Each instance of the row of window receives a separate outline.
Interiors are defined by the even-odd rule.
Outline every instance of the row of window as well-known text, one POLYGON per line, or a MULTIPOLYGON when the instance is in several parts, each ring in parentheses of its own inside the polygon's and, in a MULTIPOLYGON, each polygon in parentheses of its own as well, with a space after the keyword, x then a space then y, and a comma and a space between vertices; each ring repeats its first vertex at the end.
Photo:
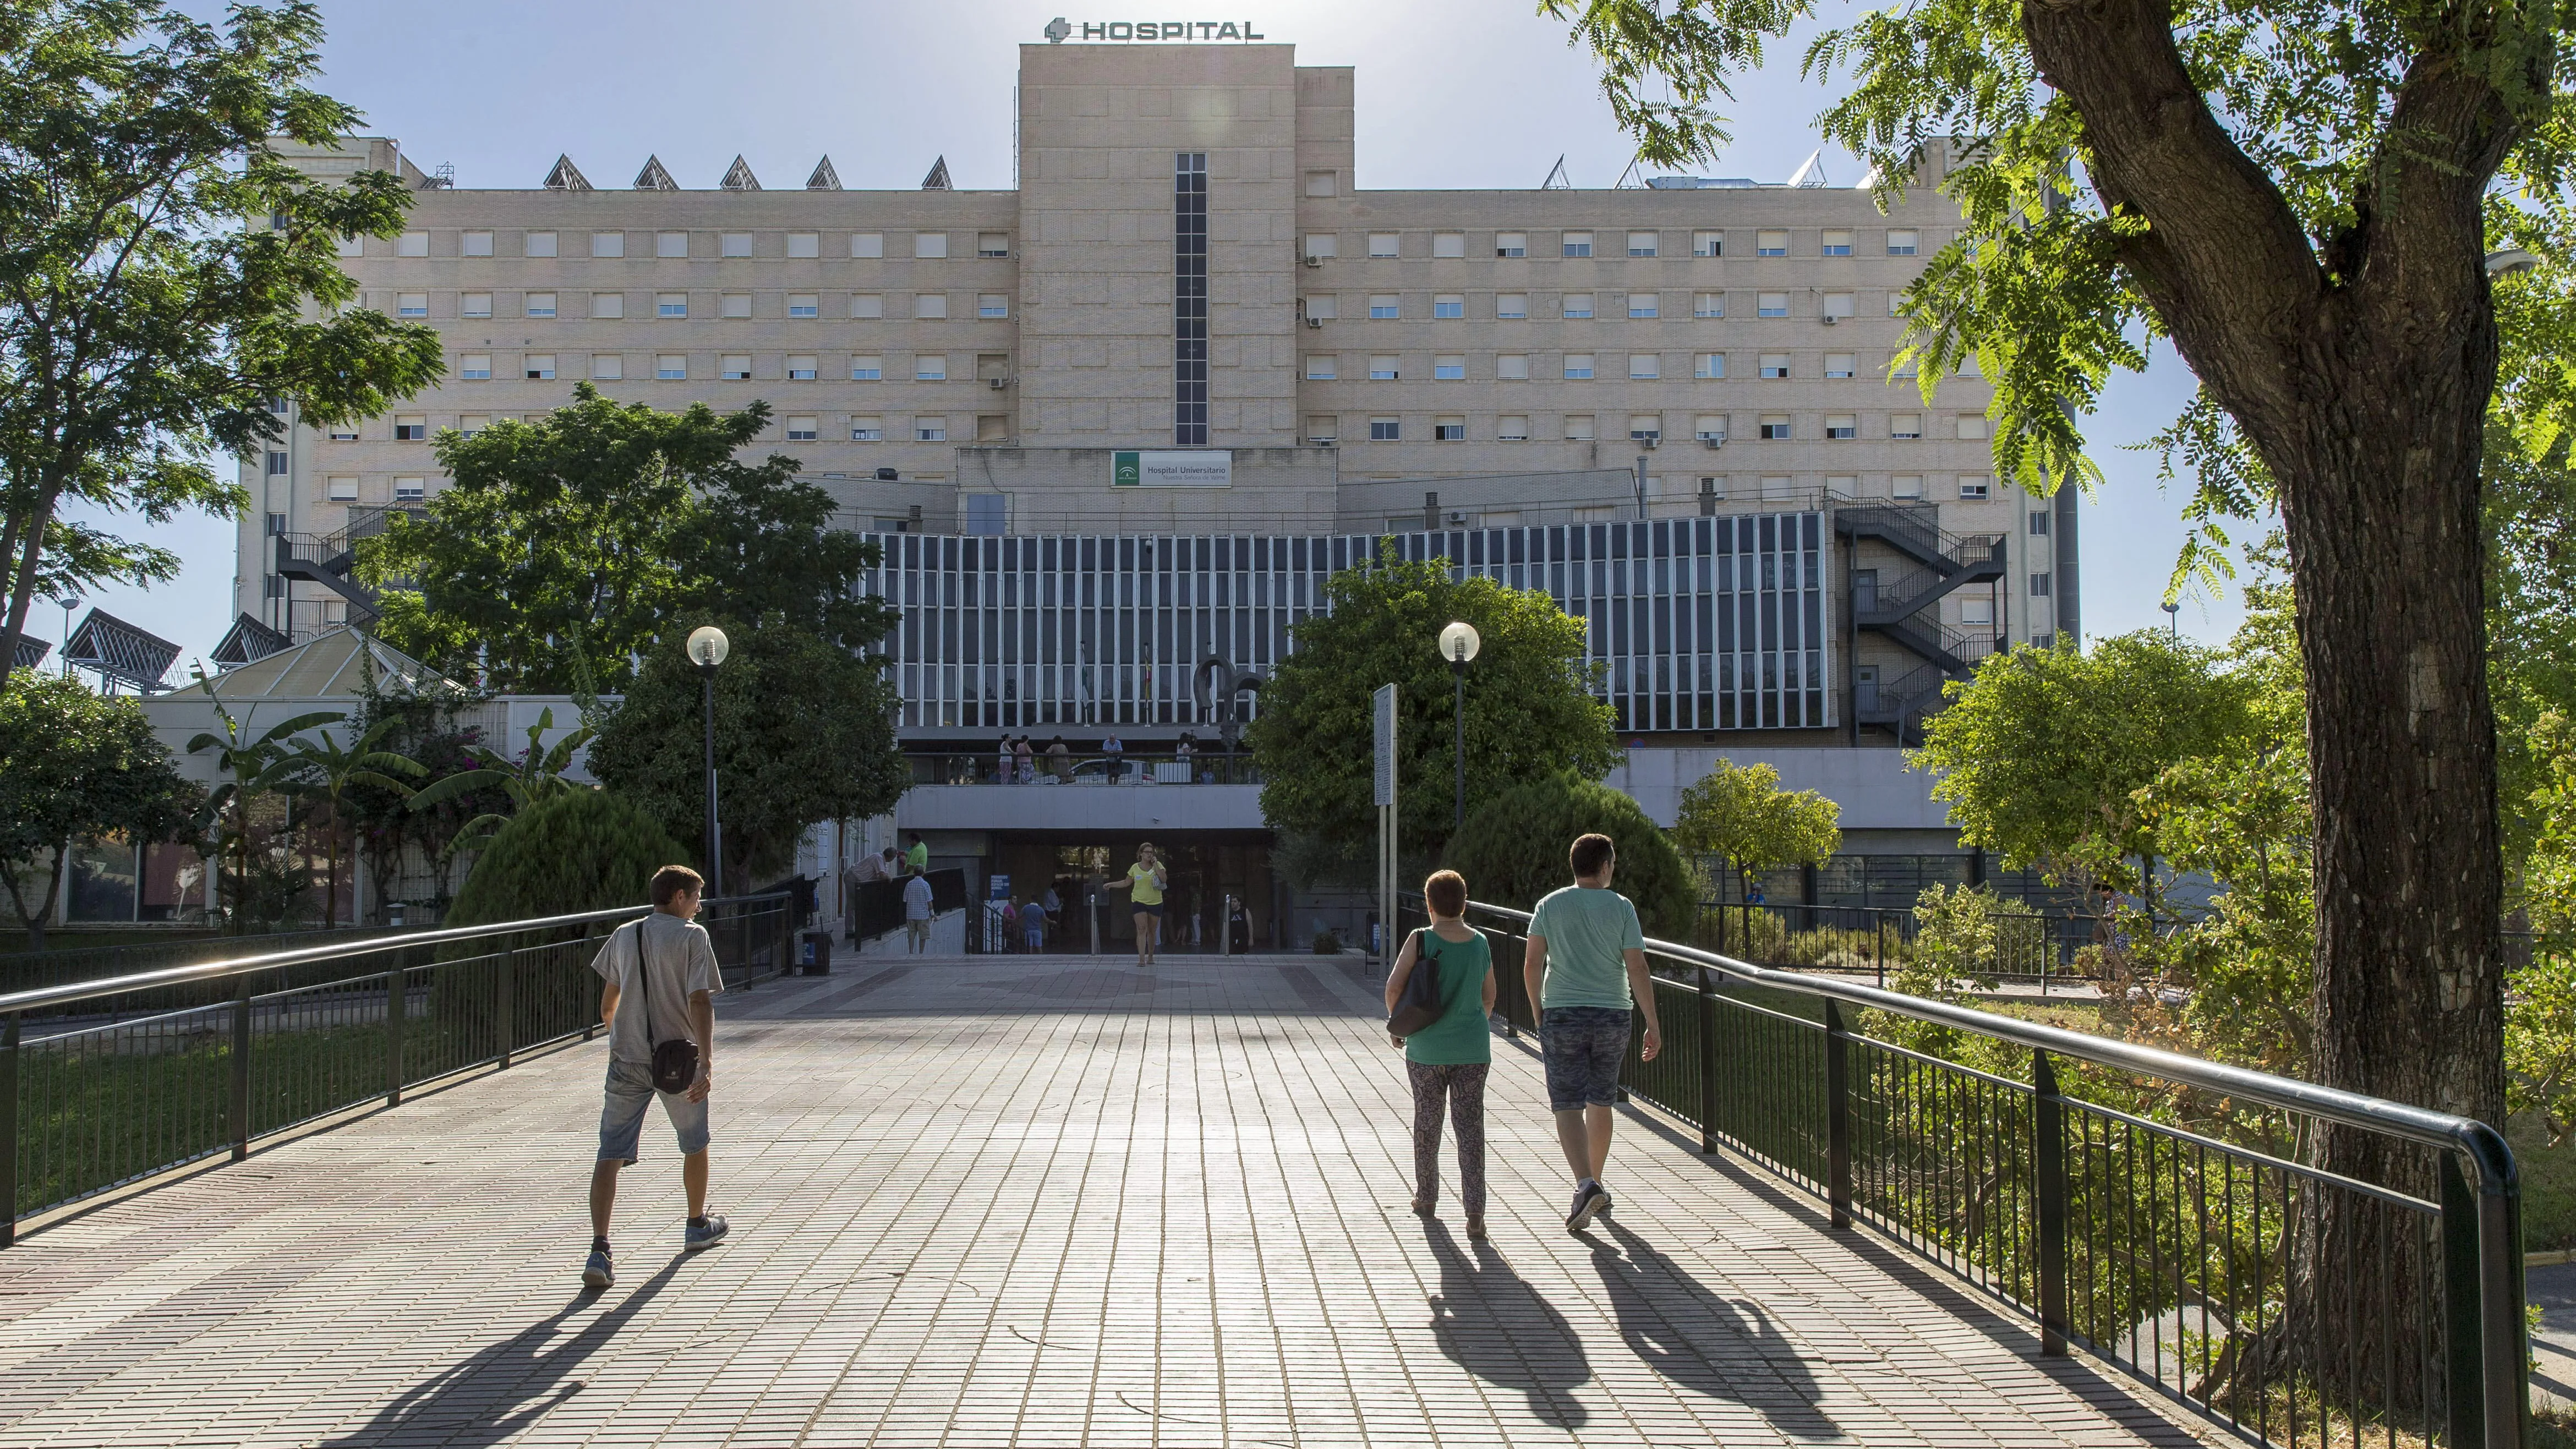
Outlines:
MULTIPOLYGON (((1641 381, 1683 376, 1678 355, 1644 352, 1610 354, 1606 368, 1601 354, 1571 352, 1539 355, 1541 377, 1552 371, 1565 380, 1592 380, 1602 376, 1620 376, 1641 381)), ((1797 359, 1821 359, 1821 376, 1828 380, 1854 380, 1862 376, 1857 353, 1806 354, 1783 352, 1758 354, 1755 376, 1766 381, 1818 375, 1800 368, 1797 359)), ((1527 381, 1533 378, 1532 354, 1520 353, 1475 354, 1476 380, 1527 381)), ((1393 381, 1426 376, 1421 354, 1369 354, 1364 377, 1371 381, 1393 381)), ((1427 376, 1434 381, 1469 381, 1470 354, 1429 354, 1427 376)), ((1690 353, 1687 374, 1695 380, 1724 380, 1730 377, 1727 352, 1690 353)), ((1301 375, 1305 381, 1342 381, 1343 356, 1330 353, 1305 356, 1301 375)), ((1874 379, 1913 379, 1919 375, 1914 358, 1889 356, 1885 362, 1874 361, 1867 375, 1874 379)))
MULTIPOLYGON (((829 294, 728 292, 715 295, 713 314, 703 310, 709 303, 700 296, 697 315, 731 319, 776 318, 819 319, 828 300, 838 318, 845 307, 850 320, 880 320, 888 316, 884 293, 829 294), (766 299, 768 305, 755 309, 755 297, 766 299)), ((573 314, 595 320, 626 320, 630 294, 622 292, 571 294, 573 314)), ((692 316, 692 294, 684 292, 652 293, 649 312, 639 300, 634 316, 679 321, 692 316)), ((566 295, 554 292, 517 293, 516 315, 547 320, 563 315, 566 295)), ((909 296, 909 315, 915 320, 948 320, 952 314, 950 293, 926 292, 909 296)), ((455 294, 457 318, 488 319, 495 315, 495 293, 465 292, 455 294)), ((394 314, 403 318, 429 318, 433 294, 428 292, 394 293, 394 314)), ((1011 315, 1008 294, 975 294, 972 315, 980 320, 1005 320, 1011 315)), ((896 294, 897 316, 907 304, 903 294, 896 294)))
MULTIPOLYGON (((588 256, 603 259, 627 258, 632 236, 635 256, 669 260, 711 256, 721 259, 753 259, 758 257, 821 258, 826 234, 816 231, 695 233, 683 230, 634 233, 607 230, 588 232, 588 256)), ((564 233, 532 230, 516 233, 520 257, 553 258, 563 256, 564 233)), ((886 232, 833 234, 836 249, 846 236, 847 256, 854 259, 879 259, 886 256, 886 232)), ((455 234, 456 257, 492 257, 502 233, 491 230, 467 230, 455 234)), ((910 235, 911 257, 924 261, 951 257, 951 233, 917 232, 910 235)), ((390 241, 392 256, 432 257, 432 231, 404 231, 390 241)), ((975 232, 973 257, 1006 258, 1012 254, 1008 232, 975 232)), ((384 256, 385 239, 349 236, 339 239, 340 256, 365 257, 371 244, 384 256)))
MULTIPOLYGON (((505 375, 528 380, 557 380, 560 365, 578 369, 565 375, 600 381, 626 380, 628 355, 619 351, 583 354, 523 353, 512 363, 504 356, 505 375)), ((820 354, 760 354, 757 374, 754 354, 714 354, 714 378, 727 381, 779 380, 816 382, 822 378, 820 354)), ((689 380, 693 375, 690 353, 654 354, 651 373, 637 372, 634 377, 665 381, 689 380)), ((914 354, 910 359, 910 378, 919 383, 952 381, 951 359, 945 354, 914 354)), ((458 353, 453 377, 461 382, 491 381, 495 375, 494 353, 458 353)), ((854 354, 847 357, 849 381, 883 382, 889 376, 883 355, 854 354)), ((989 383, 1008 382, 1008 354, 977 354, 972 379, 989 383)), ((706 377, 707 357, 699 354, 695 376, 706 377)))
MULTIPOLYGON (((1530 320, 1536 296, 1536 315, 1568 320, 1626 317, 1632 320, 1662 320, 1683 318, 1681 295, 1651 292, 1601 293, 1585 291, 1557 293, 1484 293, 1428 294, 1428 315, 1431 320, 1530 320)), ((1819 292, 1813 314, 1793 300, 1804 294, 1788 292, 1759 292, 1739 295, 1736 316, 1743 316, 1743 295, 1751 298, 1754 318, 1776 319, 1812 315, 1834 323, 1858 316, 1859 294, 1846 291, 1819 292)), ((1368 320, 1400 320, 1424 317, 1424 293, 1365 293, 1368 320)), ((1687 316, 1694 320, 1727 319, 1729 293, 1719 291, 1690 293, 1687 316)), ((1300 313, 1312 324, 1340 319, 1340 294, 1320 293, 1300 298, 1300 313)), ((1898 316, 1903 294, 1892 291, 1884 294, 1888 317, 1898 316)))
MULTIPOLYGON (((1668 251, 1662 231, 1642 230, 1606 233, 1570 230, 1553 233, 1500 230, 1492 234, 1492 254, 1500 260, 1538 255, 1573 259, 1622 256, 1639 259, 1681 254, 1677 248, 1668 251), (1540 238, 1540 249, 1532 251, 1531 236, 1540 238)), ((1770 228, 1751 232, 1753 257, 1791 256, 1793 238, 1814 237, 1815 256, 1848 257, 1863 253, 1899 257, 1918 256, 1922 242, 1920 229, 1890 228, 1874 233, 1850 229, 1791 230, 1770 228)), ((1365 258, 1398 259, 1407 256, 1462 260, 1471 254, 1468 232, 1409 232, 1367 232, 1365 258)), ((1689 256, 1708 260, 1728 256, 1726 230, 1694 230, 1689 235, 1689 256)), ((1319 232, 1305 234, 1302 253, 1311 260, 1336 259, 1339 251, 1339 233, 1319 232)))
MULTIPOLYGON (((1922 414, 1886 414, 1886 432, 1877 431, 1877 415, 1764 413, 1756 415, 1756 438, 1765 441, 1815 440, 1838 441, 1863 440, 1865 423, 1867 440, 1918 441, 1924 437, 1922 414)), ((1501 414, 1492 418, 1490 437, 1470 439, 1467 415, 1430 415, 1428 437, 1435 442, 1485 441, 1532 442, 1532 415, 1501 414)), ((1558 436, 1543 441, 1592 442, 1601 438, 1594 413, 1557 415, 1558 436)), ((1724 444, 1731 436, 1730 414, 1699 414, 1693 416, 1691 437, 1703 443, 1724 444)), ((1634 442, 1658 445, 1668 434, 1661 414, 1627 415, 1627 437, 1634 442)), ((1372 442, 1406 441, 1405 414, 1368 416, 1365 437, 1372 442)), ((1339 444, 1342 436, 1341 420, 1334 414, 1315 414, 1307 417, 1306 441, 1317 446, 1339 444)), ((1978 414, 1959 414, 1949 420, 1950 436, 1963 441, 1984 441, 1990 436, 1988 418, 1978 414)), ((1423 415, 1414 415, 1415 428, 1423 426, 1423 415)))

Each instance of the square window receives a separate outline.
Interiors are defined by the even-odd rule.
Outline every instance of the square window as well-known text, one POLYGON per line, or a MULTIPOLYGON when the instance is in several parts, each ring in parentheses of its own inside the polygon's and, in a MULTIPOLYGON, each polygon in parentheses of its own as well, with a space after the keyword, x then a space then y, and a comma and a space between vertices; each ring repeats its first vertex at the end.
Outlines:
POLYGON ((1373 233, 1369 235, 1368 254, 1371 258, 1394 258, 1400 256, 1400 233, 1373 233))
POLYGON ((1440 442, 1464 441, 1466 437, 1466 426, 1463 418, 1453 417, 1436 418, 1434 425, 1434 440, 1440 442))
POLYGON ((594 380, 622 380, 622 354, 593 354, 590 377, 594 380))
POLYGON ((811 232, 788 232, 785 238, 785 255, 790 258, 819 258, 819 234, 811 232))
POLYGON ((1496 375, 1499 380, 1527 380, 1529 376, 1529 360, 1526 354, 1501 354, 1496 357, 1496 375))
POLYGON ((1399 441, 1401 437, 1401 428, 1400 419, 1395 417, 1373 417, 1370 421, 1370 441, 1399 441))
POLYGON ((922 355, 916 357, 915 381, 945 381, 947 377, 947 362, 944 355, 922 355))
POLYGON ((1760 417, 1758 435, 1761 440, 1789 440, 1792 436, 1792 423, 1787 415, 1768 414, 1760 417))
POLYGON ((492 315, 492 294, 486 292, 470 293, 460 295, 459 317, 471 319, 489 319, 492 315))
POLYGON ((1498 294, 1497 299, 1497 320, 1524 320, 1528 315, 1528 298, 1526 294, 1498 294))
POLYGON ((1564 421, 1564 436, 1569 441, 1593 441, 1596 435, 1595 420, 1591 415, 1569 415, 1564 421))
POLYGON ((1437 320, 1456 320, 1463 319, 1463 295, 1442 295, 1434 297, 1433 308, 1433 317, 1437 320))
POLYGON ((1699 293, 1694 296, 1693 317, 1700 319, 1722 319, 1725 315, 1724 293, 1699 293))
POLYGON ((1372 320, 1389 320, 1401 318, 1400 297, 1395 294, 1373 294, 1369 300, 1369 314, 1372 320))
POLYGON ((719 375, 723 380, 741 381, 750 380, 752 373, 752 363, 749 355, 737 354, 726 354, 720 358, 719 375))
POLYGON ((720 239, 720 256, 724 258, 751 258, 754 254, 754 239, 752 233, 723 233, 720 239))
POLYGON ((1786 230, 1764 230, 1757 233, 1756 257, 1784 257, 1788 255, 1789 235, 1786 230))
POLYGON ((590 316, 594 319, 617 320, 623 317, 623 293, 595 293, 591 295, 590 316))
POLYGON ((428 316, 428 299, 426 294, 416 294, 407 293, 397 295, 397 315, 401 317, 422 318, 428 316))
POLYGON ((1701 441, 1723 442, 1728 434, 1728 419, 1723 415, 1700 415, 1694 421, 1694 436, 1701 441))
POLYGON ((1958 485, 1961 501, 1984 501, 1988 499, 1990 486, 1988 479, 1983 475, 1969 475, 1960 477, 1958 485))
POLYGON ((1337 256, 1337 235, 1332 233, 1307 234, 1303 240, 1303 254, 1309 259, 1331 259, 1337 256))
POLYGON ((884 256, 882 233, 856 233, 851 235, 849 243, 849 256, 858 259, 878 259, 884 256))
MULTIPOLYGON (((948 254, 948 236, 943 232, 915 233, 913 254, 916 259, 945 259, 948 254)), ((944 437, 944 422, 942 426, 944 437)))
POLYGON ((1318 446, 1334 444, 1337 440, 1337 422, 1334 417, 1325 415, 1313 415, 1308 418, 1306 433, 1307 443, 1318 446))
POLYGON ((1369 379, 1373 381, 1383 381, 1398 380, 1400 370, 1398 357, 1394 355, 1372 355, 1369 364, 1369 379))
POLYGON ((1497 420, 1497 439, 1503 441, 1526 441, 1529 436, 1529 419, 1524 415, 1504 415, 1497 420))
POLYGON ((1306 358, 1304 376, 1306 380, 1323 381, 1337 380, 1337 357, 1328 355, 1311 355, 1306 358))
POLYGON ((394 481, 394 498, 397 503, 422 501, 425 496, 425 479, 398 477, 394 481))
POLYGON ((1991 626, 1994 621, 1994 608, 1992 599, 1964 599, 1961 604, 1961 621, 1964 626, 1991 626))
POLYGON ((1527 251, 1527 234, 1520 232, 1498 232, 1496 239, 1496 257, 1501 258, 1520 258, 1525 256, 1527 251))
POLYGON ((1654 380, 1659 378, 1659 356, 1655 354, 1630 354, 1628 375, 1631 380, 1654 380))
POLYGON ((1822 315, 1829 320, 1847 320, 1854 315, 1854 295, 1847 292, 1827 292, 1822 297, 1822 315))
POLYGON ((425 441, 427 436, 426 418, 420 415, 397 415, 395 422, 394 434, 397 441, 425 441))
POLYGON ((1661 420, 1659 415, 1632 415, 1629 421, 1629 436, 1632 441, 1659 441, 1661 436, 1661 420))
POLYGON ((818 420, 811 416, 789 416, 785 423, 786 438, 790 441, 815 441, 818 436, 818 420))
POLYGON ((1631 257, 1655 257, 1658 253, 1659 234, 1654 232, 1630 231, 1627 235, 1627 255, 1631 257))
POLYGON ((1306 317, 1310 320, 1337 320, 1337 298, 1331 293, 1302 299, 1306 317))
POLYGON ((531 292, 525 296, 525 315, 531 318, 554 318, 557 314, 557 294, 531 292))
POLYGON ((1328 198, 1336 195, 1337 173, 1329 170, 1304 172, 1303 194, 1308 197, 1319 198, 1328 198))
POLYGON ((947 426, 944 417, 916 418, 916 440, 922 442, 943 442, 947 440, 947 426))
POLYGON ((523 234, 523 255, 532 258, 550 258, 558 255, 559 243, 558 233, 551 231, 531 231, 523 234))
POLYGON ((1693 235, 1693 256, 1703 258, 1723 257, 1723 233, 1719 231, 1695 231, 1693 235))
POLYGON ((852 356, 850 374, 852 381, 882 381, 883 371, 882 359, 878 356, 852 356))
POLYGON ((1760 359, 1758 370, 1758 376, 1764 379, 1787 379, 1790 374, 1790 357, 1786 354, 1763 354, 1760 359))
POLYGON ((1852 233, 1847 230, 1827 230, 1821 233, 1820 251, 1823 256, 1852 256, 1852 233))
POLYGON ((787 380, 812 381, 818 377, 817 359, 810 355, 791 355, 786 359, 787 380))
POLYGON ((1464 361, 1462 355, 1435 355, 1433 370, 1434 380, 1464 380, 1464 361))
POLYGON ((2047 572, 2034 572, 2029 575, 2029 596, 2034 597, 2049 597, 2051 588, 2051 575, 2047 572))
POLYGON ((459 418, 458 431, 462 437, 469 439, 477 436, 490 426, 489 416, 479 415, 464 415, 459 418))
POLYGON ((1893 414, 1890 419, 1890 435, 1892 439, 1903 440, 1919 439, 1922 435, 1922 420, 1920 414, 1893 414))
POLYGON ((462 354, 459 360, 459 375, 464 380, 489 380, 491 376, 491 357, 487 354, 462 354))
POLYGON ((1892 478, 1891 487, 1892 496, 1899 498, 1921 498, 1923 494, 1922 480, 1919 475, 1898 475, 1892 478))
POLYGON ((1588 320, 1594 316, 1594 298, 1590 293, 1577 294, 1565 294, 1561 300, 1561 314, 1566 320, 1588 320))
POLYGON ((877 320, 883 317, 883 297, 878 294, 853 294, 850 299, 849 316, 855 320, 877 320))
POLYGON ((1562 377, 1571 380, 1587 380, 1594 377, 1595 359, 1591 354, 1569 354, 1562 358, 1562 377))
POLYGON ((687 258, 690 253, 690 234, 685 231, 661 231, 656 234, 655 254, 658 259, 687 258))
POLYGON ((1853 415, 1827 415, 1824 426, 1825 436, 1828 440, 1851 440, 1857 437, 1855 421, 1853 415))
POLYGON ((1912 229, 1891 229, 1887 234, 1887 254, 1891 256, 1913 256, 1918 254, 1919 244, 1919 231, 1912 229))
POLYGON ((787 316, 791 318, 819 318, 819 300, 817 294, 789 294, 786 300, 787 316))
POLYGON ((751 293, 726 293, 721 296, 720 307, 721 316, 730 319, 749 319, 753 314, 753 299, 751 293))
POLYGON ((851 423, 850 437, 853 442, 880 442, 884 440, 884 427, 881 417, 865 416, 853 416, 851 423))
POLYGON ((1757 299, 1757 316, 1764 318, 1785 318, 1788 314, 1788 298, 1786 293, 1760 293, 1757 299))
POLYGON ((1562 234, 1561 245, 1561 256, 1568 258, 1590 258, 1593 254, 1593 234, 1589 232, 1567 232, 1562 234))
POLYGON ((1703 353, 1694 356, 1694 377, 1701 380, 1722 380, 1726 377, 1725 355, 1721 353, 1703 353))
POLYGON ((1827 354, 1824 361, 1824 376, 1829 379, 1849 379, 1855 376, 1856 368, 1854 354, 1827 354))
POLYGON ((425 257, 429 255, 429 237, 426 231, 407 231, 400 235, 397 242, 397 255, 403 257, 425 257))
POLYGON ((490 231, 468 231, 461 234, 460 243, 460 254, 469 257, 489 257, 494 255, 494 233, 490 231))
POLYGON ((591 255, 595 258, 622 258, 625 254, 625 234, 621 231, 608 232, 593 232, 591 242, 591 255))
MULTIPOLYGON (((365 239, 362 235, 346 234, 339 237, 336 244, 336 255, 345 258, 355 258, 364 256, 365 239)), ((529 255, 537 255, 533 251, 529 255)))
POLYGON ((529 380, 553 380, 556 375, 556 358, 549 354, 528 354, 523 357, 523 376, 529 380))
POLYGON ((1004 233, 979 233, 977 240, 977 256, 983 258, 1007 258, 1011 253, 1009 237, 1004 233))
POLYGON ((1989 438, 1989 420, 1984 414, 1961 414, 1956 419, 1956 437, 1962 440, 1983 440, 1989 438))
POLYGON ((1006 319, 1009 315, 1007 294, 978 294, 978 317, 987 320, 997 320, 1006 319))
POLYGON ((2045 512, 2034 512, 2028 516, 2028 532, 2033 536, 2046 536, 2050 533, 2049 514, 2045 512))
POLYGON ((1631 320, 1651 320, 1659 317, 1659 296, 1655 294, 1630 294, 1627 299, 1628 315, 1631 320))
POLYGON ((1435 259, 1464 259, 1466 237, 1461 233, 1436 233, 1433 238, 1433 249, 1432 254, 1435 259))
MULTIPOLYGON (((286 476, 290 471, 290 454, 282 450, 267 450, 265 456, 265 470, 267 476, 286 476)), ((397 436, 401 436, 401 427, 397 425, 397 436)))
POLYGON ((921 293, 914 296, 913 316, 917 320, 945 320, 948 315, 946 293, 921 293))
POLYGON ((657 295, 656 313, 659 318, 672 319, 682 319, 688 316, 687 293, 662 293, 657 295))
POLYGON ((682 354, 664 354, 656 357, 656 380, 685 380, 687 376, 686 356, 682 354))
POLYGON ((330 501, 355 501, 358 496, 358 479, 353 476, 335 476, 327 479, 326 496, 330 501))

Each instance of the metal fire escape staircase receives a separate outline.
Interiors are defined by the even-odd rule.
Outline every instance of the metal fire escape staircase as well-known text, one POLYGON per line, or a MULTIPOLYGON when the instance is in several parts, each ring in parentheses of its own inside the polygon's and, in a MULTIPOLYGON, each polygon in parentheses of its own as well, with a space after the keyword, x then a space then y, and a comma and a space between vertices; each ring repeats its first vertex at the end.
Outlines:
POLYGON ((1835 531, 1844 538, 1881 542, 1918 567, 1900 577, 1868 586, 1855 582, 1850 603, 1854 628, 1879 634, 1925 662, 1894 681, 1880 681, 1873 696, 1853 701, 1859 723, 1893 726, 1909 741, 1918 732, 1921 719, 1938 709, 1944 682, 1967 677, 1977 662, 1996 650, 1997 633, 1969 634, 1945 625, 1935 606, 1956 589, 2000 580, 2007 570, 2007 539, 2000 534, 1954 535, 1939 529, 1934 508, 1869 504, 1835 511, 1835 531))
POLYGON ((378 592, 352 577, 356 543, 387 531, 393 516, 417 516, 418 509, 378 505, 350 508, 346 527, 329 535, 282 533, 275 536, 275 572, 282 576, 319 584, 339 595, 368 620, 379 616, 378 592))

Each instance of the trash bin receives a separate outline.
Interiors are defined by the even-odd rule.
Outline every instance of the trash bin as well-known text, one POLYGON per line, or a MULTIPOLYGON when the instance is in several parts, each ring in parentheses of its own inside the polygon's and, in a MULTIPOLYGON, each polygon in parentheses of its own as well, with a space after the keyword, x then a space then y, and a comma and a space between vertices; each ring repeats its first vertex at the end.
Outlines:
POLYGON ((829 974, 833 943, 830 932, 825 930, 808 930, 799 933, 798 963, 805 975, 822 975, 829 974))

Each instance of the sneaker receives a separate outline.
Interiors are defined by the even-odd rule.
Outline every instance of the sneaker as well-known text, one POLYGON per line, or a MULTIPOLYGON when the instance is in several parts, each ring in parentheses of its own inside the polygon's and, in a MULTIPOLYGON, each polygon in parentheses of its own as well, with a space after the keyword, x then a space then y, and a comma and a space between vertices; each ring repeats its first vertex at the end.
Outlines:
POLYGON ((1569 1233, 1581 1235, 1608 1202, 1608 1196, 1597 1184, 1588 1186, 1578 1191, 1566 1224, 1569 1233))
POLYGON ((724 1216, 711 1214, 699 1221, 694 1221, 687 1225, 684 1234, 684 1251, 697 1252, 713 1245, 725 1237, 730 1226, 724 1216))
POLYGON ((1596 1204, 1595 1214, 1600 1217, 1607 1217, 1611 1215, 1613 1204, 1612 1199, 1606 1190, 1596 1186, 1594 1191, 1596 1204))
POLYGON ((1488 1237, 1484 1221, 1481 1217, 1471 1217, 1466 1220, 1465 1229, 1465 1236, 1472 1241, 1484 1241, 1488 1237))
POLYGON ((614 1285, 614 1276, 611 1255, 605 1250, 594 1249, 588 1255, 582 1275, 582 1281, 587 1287, 603 1289, 614 1285))

